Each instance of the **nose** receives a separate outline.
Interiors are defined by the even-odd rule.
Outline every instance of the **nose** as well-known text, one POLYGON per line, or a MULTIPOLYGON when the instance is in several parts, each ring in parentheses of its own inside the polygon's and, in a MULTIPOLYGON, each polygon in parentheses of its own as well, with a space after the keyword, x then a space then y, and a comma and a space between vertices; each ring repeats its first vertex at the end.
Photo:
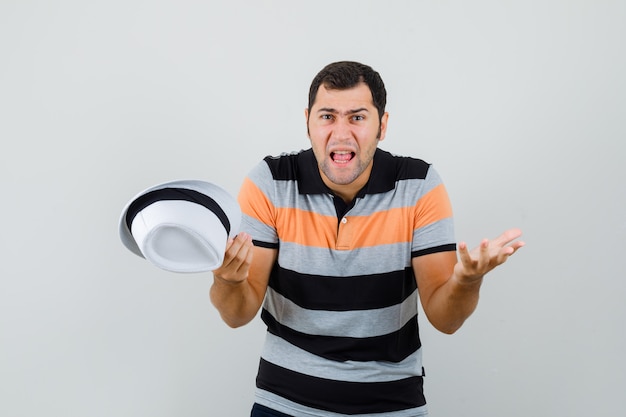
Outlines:
POLYGON ((352 131, 351 126, 349 121, 342 118, 337 118, 333 125, 332 134, 332 138, 336 140, 343 140, 348 139, 352 137, 352 131))

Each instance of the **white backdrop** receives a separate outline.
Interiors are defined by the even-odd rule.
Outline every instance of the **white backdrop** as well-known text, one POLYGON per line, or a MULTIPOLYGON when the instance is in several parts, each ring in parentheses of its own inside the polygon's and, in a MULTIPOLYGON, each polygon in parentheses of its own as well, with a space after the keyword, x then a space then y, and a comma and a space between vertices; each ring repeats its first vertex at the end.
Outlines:
POLYGON ((158 270, 122 247, 117 232, 118 213, 139 190, 169 179, 194 178, 216 182, 235 194, 246 172, 264 156, 308 147, 303 112, 311 79, 327 62, 348 59, 370 64, 382 74, 388 88, 389 131, 381 148, 429 160, 444 177, 455 209, 457 237, 473 244, 513 226, 522 227, 528 245, 486 281, 478 310, 455 336, 439 334, 422 319, 427 391, 432 416, 620 416, 626 413, 623 395, 626 379, 624 327, 626 286, 623 260, 626 237, 624 177, 626 94, 626 2, 616 0, 284 1, 0 0, 0 184, 2 188, 0 250, 0 416, 97 417, 248 416, 258 358, 264 332, 260 320, 238 330, 227 329, 208 300, 211 274, 179 275, 158 270))

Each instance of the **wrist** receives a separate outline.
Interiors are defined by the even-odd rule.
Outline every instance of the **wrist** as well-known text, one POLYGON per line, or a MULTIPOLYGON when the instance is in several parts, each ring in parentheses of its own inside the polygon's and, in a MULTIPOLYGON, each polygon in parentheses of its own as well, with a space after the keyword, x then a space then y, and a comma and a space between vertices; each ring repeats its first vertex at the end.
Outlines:
POLYGON ((239 280, 234 280, 222 277, 222 276, 215 274, 213 275, 214 279, 214 283, 221 284, 233 287, 239 286, 240 285, 247 281, 247 278, 246 278, 239 280))
POLYGON ((469 290, 473 290, 478 289, 481 285, 483 281, 484 275, 475 276, 471 277, 465 276, 460 276, 456 273, 452 276, 457 285, 461 288, 469 290))

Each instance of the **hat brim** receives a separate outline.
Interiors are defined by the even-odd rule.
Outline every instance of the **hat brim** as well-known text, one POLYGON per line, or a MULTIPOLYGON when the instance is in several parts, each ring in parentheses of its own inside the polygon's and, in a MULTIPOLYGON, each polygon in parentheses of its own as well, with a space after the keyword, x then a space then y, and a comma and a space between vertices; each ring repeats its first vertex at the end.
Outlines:
POLYGON ((224 189, 212 183, 198 180, 176 180, 152 186, 140 192, 128 202, 122 211, 119 221, 119 235, 124 246, 136 255, 146 259, 161 269, 177 272, 203 272, 217 268, 222 263, 225 240, 229 237, 233 237, 238 233, 241 221, 241 212, 237 201, 224 189), (185 246, 188 250, 187 256, 181 256, 185 246), (136 235, 142 228, 141 236, 133 235, 133 228, 136 235), (187 245, 181 239, 185 238, 187 245), (219 222, 224 228, 220 229, 219 222), (142 248, 138 243, 139 238, 142 248))

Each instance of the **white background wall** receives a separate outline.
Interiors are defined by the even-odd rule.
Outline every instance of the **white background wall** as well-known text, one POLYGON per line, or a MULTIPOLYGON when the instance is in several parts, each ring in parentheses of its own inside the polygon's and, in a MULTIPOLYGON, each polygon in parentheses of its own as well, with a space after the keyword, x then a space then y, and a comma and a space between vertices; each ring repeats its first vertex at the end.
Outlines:
POLYGON ((626 361, 624 357, 626 202, 624 156, 626 101, 626 2, 614 0, 436 1, 282 1, 0 0, 0 185, 2 191, 0 225, 0 416, 98 417, 248 416, 255 374, 264 329, 259 321, 236 331, 223 325, 208 299, 211 275, 178 275, 158 270, 122 247, 117 232, 118 213, 139 190, 169 179, 194 178, 217 182, 235 194, 246 172, 264 156, 308 147, 303 114, 310 80, 326 63, 346 59, 363 61, 381 72, 388 89, 390 128, 381 148, 429 160, 444 177, 454 204, 458 239, 475 243, 515 225, 524 229, 527 246, 486 280, 478 310, 455 336, 440 335, 422 320, 427 375, 426 390, 432 416, 617 416, 625 414, 626 361))

